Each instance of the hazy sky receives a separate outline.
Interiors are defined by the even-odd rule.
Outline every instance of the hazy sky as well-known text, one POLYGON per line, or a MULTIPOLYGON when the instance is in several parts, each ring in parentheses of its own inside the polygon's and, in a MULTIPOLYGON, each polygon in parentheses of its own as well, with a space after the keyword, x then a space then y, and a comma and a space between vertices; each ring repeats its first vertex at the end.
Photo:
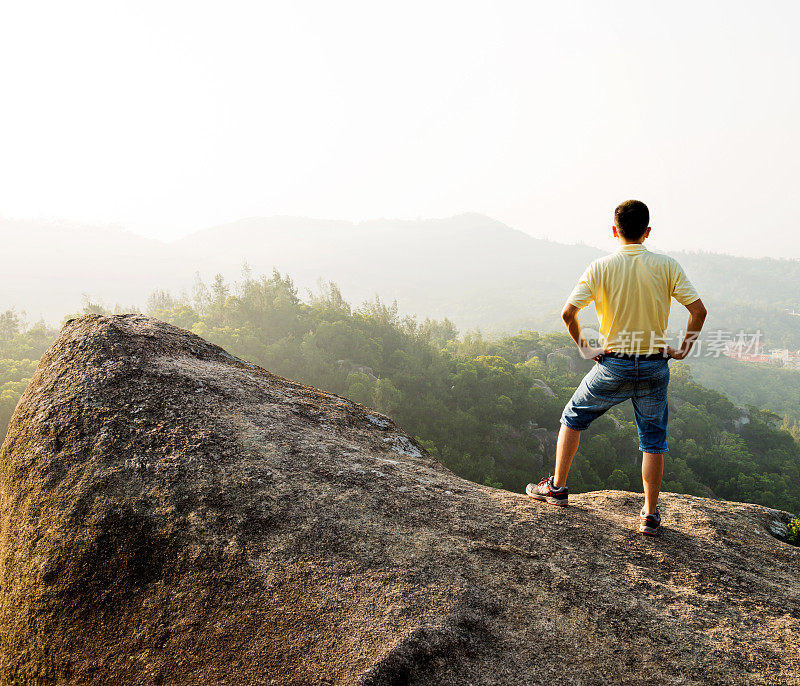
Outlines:
POLYGON ((704 2, 435 2, 302 2, 145 2, 44 2, 28 1, 2 4, 0 31, 0 216, 118 224, 162 239, 246 216, 285 214, 357 220, 384 217, 444 216, 469 211, 484 213, 537 236, 606 246, 613 207, 627 197, 640 197, 651 206, 654 244, 665 249, 703 249, 743 254, 800 257, 800 213, 797 190, 800 167, 800 49, 797 39, 798 2, 704 2))

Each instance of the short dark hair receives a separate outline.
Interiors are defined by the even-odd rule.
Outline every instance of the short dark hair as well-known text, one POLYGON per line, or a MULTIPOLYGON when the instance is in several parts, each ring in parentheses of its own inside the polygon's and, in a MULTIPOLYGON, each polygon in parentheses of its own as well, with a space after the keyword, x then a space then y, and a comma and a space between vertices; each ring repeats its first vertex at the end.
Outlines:
POLYGON ((618 231, 625 240, 632 241, 637 241, 643 236, 649 224, 649 211, 647 207, 643 202, 636 200, 627 200, 616 207, 614 215, 615 225, 618 231))

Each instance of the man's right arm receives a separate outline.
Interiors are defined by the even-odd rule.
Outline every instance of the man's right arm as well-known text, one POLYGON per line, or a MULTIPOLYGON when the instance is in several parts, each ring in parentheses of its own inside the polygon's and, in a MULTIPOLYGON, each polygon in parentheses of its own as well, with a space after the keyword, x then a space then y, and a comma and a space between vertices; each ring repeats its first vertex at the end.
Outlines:
POLYGON ((686 329, 686 334, 678 350, 667 345, 667 353, 668 357, 679 360, 683 359, 688 355, 699 335, 706 317, 707 312, 696 290, 677 261, 672 260, 672 289, 671 296, 686 307, 689 312, 689 318, 686 329))
POLYGON ((681 360, 685 358, 691 350, 702 329, 705 319, 707 315, 707 311, 700 298, 685 306, 689 312, 689 319, 687 324, 686 333, 680 347, 677 349, 667 346, 667 354, 669 358, 681 360))

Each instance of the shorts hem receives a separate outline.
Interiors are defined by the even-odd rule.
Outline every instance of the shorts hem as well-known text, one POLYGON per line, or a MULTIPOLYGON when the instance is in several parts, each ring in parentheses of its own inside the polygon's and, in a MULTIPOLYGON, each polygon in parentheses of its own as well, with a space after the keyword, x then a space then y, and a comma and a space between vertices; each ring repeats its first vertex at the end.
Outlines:
POLYGON ((669 452, 669 448, 666 446, 655 448, 645 448, 640 445, 639 450, 643 452, 654 453, 664 453, 669 452))
POLYGON ((569 421, 565 420, 563 417, 560 419, 560 423, 565 426, 571 429, 578 431, 582 431, 586 430, 589 426, 581 427, 572 425, 569 421))

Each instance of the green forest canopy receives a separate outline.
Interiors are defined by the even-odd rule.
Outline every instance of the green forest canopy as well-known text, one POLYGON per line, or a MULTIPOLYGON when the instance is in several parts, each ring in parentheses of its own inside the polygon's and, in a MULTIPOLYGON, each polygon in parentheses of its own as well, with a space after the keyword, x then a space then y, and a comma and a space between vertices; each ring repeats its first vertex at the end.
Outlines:
MULTIPOLYGON (((245 274, 241 282, 231 285, 218 276, 210 286, 197 279, 191 294, 177 299, 165 291, 155 291, 148 300, 147 313, 193 332, 272 372, 346 396, 389 415, 454 472, 471 480, 517 491, 551 471, 561 409, 591 363, 581 360, 566 334, 526 332, 489 341, 476 331, 459 335, 452 322, 398 316, 396 303, 388 305, 377 298, 354 309, 342 297, 335 283, 327 283, 303 302, 289 277, 276 273, 258 278, 245 274)), ((671 363, 669 451, 665 459, 664 490, 756 503, 796 512, 800 510, 800 444, 781 426, 782 416, 752 406, 742 410, 724 395, 695 383, 687 364, 671 363)), ((595 422, 586 433, 569 479, 574 492, 607 488, 640 491, 640 456, 631 405, 623 404, 595 422)), ((0 436, 4 433, 15 405, 42 354, 57 333, 40 323, 28 329, 14 311, 0 315, 0 436)), ((108 313, 103 306, 85 301, 83 312, 108 313)))

